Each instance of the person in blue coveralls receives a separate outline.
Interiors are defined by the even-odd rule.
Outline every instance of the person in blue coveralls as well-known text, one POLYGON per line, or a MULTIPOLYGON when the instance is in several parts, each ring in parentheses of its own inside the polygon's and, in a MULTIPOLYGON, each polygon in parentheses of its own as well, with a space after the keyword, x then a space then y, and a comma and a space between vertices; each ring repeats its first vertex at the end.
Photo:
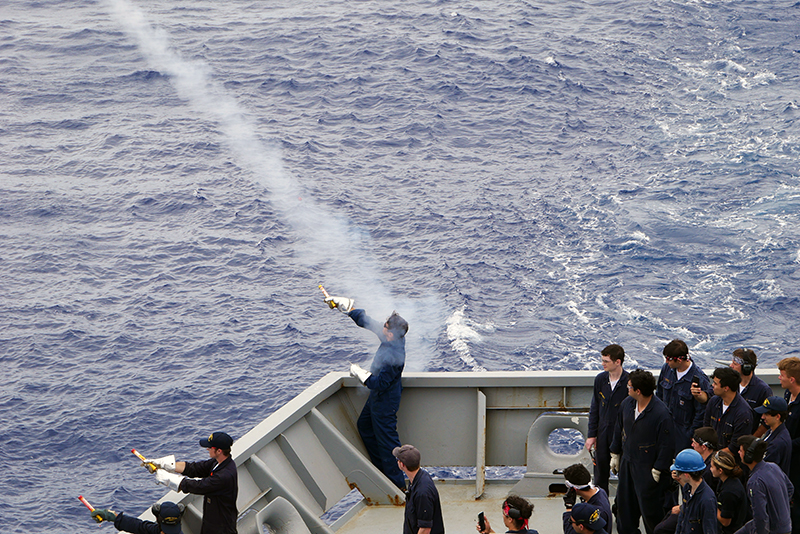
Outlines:
POLYGON ((327 296, 324 301, 332 308, 336 308, 348 315, 358 326, 369 330, 376 334, 380 343, 368 372, 356 364, 351 365, 350 373, 371 391, 357 422, 357 428, 370 457, 371 462, 399 488, 405 490, 405 479, 392 454, 393 448, 401 446, 397 429, 397 412, 400 404, 402 388, 401 377, 405 362, 405 336, 408 330, 408 323, 394 311, 385 322, 381 323, 369 317, 363 309, 354 309, 354 300, 349 298, 327 296))
POLYGON ((788 414, 788 406, 784 397, 772 396, 766 399, 763 404, 755 409, 768 429, 763 438, 768 445, 764 461, 775 463, 788 475, 790 474, 792 447, 792 442, 789 432, 784 423, 788 414))
POLYGON ((675 339, 666 345, 662 351, 666 361, 660 372, 656 394, 667 406, 674 422, 675 430, 675 455, 679 451, 690 447, 692 437, 696 429, 703 425, 705 405, 698 400, 692 395, 691 388, 693 379, 697 381, 701 390, 710 393, 711 388, 709 379, 701 369, 691 361, 686 343, 679 339, 675 339))
MULTIPOLYGON (((628 371, 624 371, 622 367, 625 355, 623 347, 614 343, 605 347, 601 352, 601 362, 604 370, 595 377, 590 411, 589 415, 588 436, 585 442, 585 449, 591 452, 594 450, 594 477, 595 485, 603 489, 607 495, 609 488, 610 462, 610 453, 609 449, 620 404, 627 396, 628 371)), ((612 527, 608 526, 609 532, 612 527)))
MULTIPOLYGON (((784 398, 788 407, 788 414, 785 424, 792 440, 792 452, 789 478, 795 486, 800 487, 800 358, 794 357, 787 357, 778 362, 780 386, 785 389, 784 398)), ((791 506, 792 534, 800 534, 800 496, 792 499, 791 506)))
POLYGON ((728 447, 734 455, 738 449, 736 441, 740 436, 751 434, 753 430, 753 418, 754 412, 738 391, 741 378, 739 373, 730 367, 718 367, 712 374, 712 385, 714 396, 710 398, 705 409, 704 426, 711 426, 717 432, 719 449, 728 447))
POLYGON ((747 494, 750 501, 753 519, 749 520, 736 534, 789 534, 792 529, 792 525, 790 513, 790 500, 793 496, 794 488, 790 480, 777 465, 763 460, 768 445, 764 440, 748 434, 739 439, 739 455, 743 463, 751 470, 747 482, 747 494))
MULTIPOLYGON (((754 374, 757 366, 757 355, 753 350, 744 348, 738 348, 733 351, 731 361, 729 367, 739 372, 741 376, 741 382, 739 388, 739 392, 748 404, 753 410, 762 405, 766 398, 773 395, 771 387, 754 374)), ((759 428, 759 417, 754 417, 754 430, 756 437, 764 432, 763 426, 760 433, 755 431, 759 428)), ((729 363, 725 360, 716 360, 717 363, 724 364, 729 363)), ((701 396, 698 400, 705 402, 701 396)))
MULTIPOLYGON (((507 529, 506 533, 538 534, 537 530, 528 529, 528 523, 533 511, 533 504, 521 497, 516 495, 509 495, 504 501, 502 505, 503 520, 504 524, 507 529)), ((476 530, 482 534, 490 534, 494 533, 490 525, 488 518, 484 518, 485 524, 483 531, 478 523, 476 530)))
POLYGON ((601 516, 605 522, 605 529, 610 533, 613 529, 611 505, 606 491, 601 488, 592 485, 590 472, 583 464, 577 463, 567 467, 564 471, 565 483, 568 489, 563 498, 566 510, 562 515, 564 534, 577 534, 571 522, 571 512, 576 504, 577 499, 599 508, 601 516))
POLYGON ((149 461, 157 466, 155 476, 157 483, 162 484, 177 492, 203 495, 203 514, 200 534, 236 534, 237 530, 236 524, 238 515, 236 504, 238 493, 238 473, 236 465, 231 456, 231 449, 233 442, 231 436, 223 432, 215 432, 199 441, 201 446, 208 450, 209 460, 193 462, 176 461, 173 455, 149 461))
POLYGON ((681 506, 675 534, 717 534, 718 527, 717 516, 717 501, 714 492, 703 479, 703 474, 706 469, 706 463, 698 452, 692 449, 685 449, 676 456, 675 461, 670 468, 681 487, 685 488, 684 494, 687 498, 681 506))
POLYGON ((156 522, 142 520, 130 515, 126 515, 122 512, 117 512, 107 509, 96 509, 90 511, 90 515, 99 523, 103 521, 112 522, 117 530, 138 534, 182 534, 181 525, 181 517, 184 511, 184 505, 166 501, 152 506, 151 510, 156 519, 156 522))
POLYGON ((668 409, 664 402, 654 395, 656 384, 655 379, 649 371, 638 369, 629 374, 628 388, 629 396, 621 405, 611 447, 611 472, 618 475, 618 485, 616 497, 617 514, 617 530, 619 534, 638 534, 640 517, 643 521, 648 534, 653 534, 655 528, 667 513, 664 496, 670 485, 669 467, 673 458, 674 444, 674 425, 668 409))

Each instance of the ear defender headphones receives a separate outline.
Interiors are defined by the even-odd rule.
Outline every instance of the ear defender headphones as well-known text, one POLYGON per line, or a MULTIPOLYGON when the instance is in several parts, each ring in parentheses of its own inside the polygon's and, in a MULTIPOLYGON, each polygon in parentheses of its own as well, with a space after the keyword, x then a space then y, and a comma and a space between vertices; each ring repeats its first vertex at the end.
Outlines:
POLYGON ((756 438, 750 445, 746 450, 743 458, 743 462, 747 464, 753 463, 756 457, 760 453, 763 457, 763 453, 766 447, 766 441, 760 438, 756 438))
POLYGON ((159 523, 163 523, 168 525, 172 525, 179 524, 182 516, 185 510, 185 505, 179 503, 176 505, 180 514, 176 517, 161 517, 161 503, 157 503, 151 506, 151 512, 156 518, 159 523))
POLYGON ((511 518, 518 521, 521 517, 521 512, 515 508, 511 507, 507 502, 504 502, 503 509, 504 514, 511 518))
MULTIPOLYGON (((751 375, 757 365, 744 361, 744 358, 742 358, 743 362, 741 366, 741 374, 745 376, 751 375)), ((749 349, 742 348, 742 353, 744 354, 753 353, 749 349)))

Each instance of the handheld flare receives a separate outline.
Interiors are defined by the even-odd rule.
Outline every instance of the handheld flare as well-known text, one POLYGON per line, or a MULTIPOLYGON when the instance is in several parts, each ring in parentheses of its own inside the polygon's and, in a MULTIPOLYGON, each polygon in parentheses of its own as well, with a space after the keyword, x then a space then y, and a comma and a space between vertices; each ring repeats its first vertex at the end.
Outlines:
POLYGON ((157 466, 151 462, 150 462, 134 448, 130 451, 138 458, 142 461, 142 465, 148 469, 150 473, 154 473, 157 469, 157 466))
MULTIPOLYGON (((90 511, 90 512, 94 512, 95 508, 82 496, 78 496, 78 498, 82 504, 86 506, 90 511)), ((99 516, 95 516, 95 520, 99 523, 103 521, 103 519, 99 516)))
POLYGON ((327 303, 331 309, 335 308, 337 305, 332 301, 334 300, 327 300, 331 298, 331 297, 321 284, 317 286, 319 287, 319 288, 322 292, 325 298, 327 303))

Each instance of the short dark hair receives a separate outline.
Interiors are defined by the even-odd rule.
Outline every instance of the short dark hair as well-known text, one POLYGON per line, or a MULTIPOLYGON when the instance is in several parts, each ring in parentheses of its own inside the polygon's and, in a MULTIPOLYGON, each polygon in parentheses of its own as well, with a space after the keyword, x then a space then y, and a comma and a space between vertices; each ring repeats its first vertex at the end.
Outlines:
POLYGON ((651 372, 641 369, 636 369, 629 374, 629 384, 632 390, 637 390, 646 397, 652 396, 656 388, 656 380, 651 372))
POLYGON ((392 313, 386 321, 386 325, 389 330, 396 334, 398 338, 405 336, 408 331, 409 326, 406 320, 401 317, 395 310, 392 313))
POLYGON ((688 359, 688 354, 689 352, 688 347, 685 342, 679 339, 674 339, 665 346, 662 352, 665 357, 671 358, 688 359))
POLYGON ((738 392, 738 388, 741 382, 741 376, 739 372, 730 367, 726 366, 726 367, 717 367, 712 374, 712 378, 718 378, 721 387, 727 387, 734 392, 738 392))
POLYGON ((607 356, 613 361, 624 361, 625 353, 623 347, 617 344, 611 344, 602 349, 601 354, 603 356, 607 356))
POLYGON ((754 442, 759 441, 754 447, 752 461, 755 463, 762 461, 767 449, 767 442, 752 435, 745 435, 739 437, 737 440, 738 447, 745 450, 745 452, 752 446, 754 442))
POLYGON ((576 486, 585 486, 591 483, 591 475, 586 467, 580 463, 576 463, 564 469, 564 478, 572 484, 576 486))
POLYGON ((766 414, 774 417, 775 416, 779 416, 780 418, 781 423, 785 423, 786 420, 788 416, 788 411, 778 411, 770 410, 766 412, 766 414))
POLYGON ((732 353, 734 357, 737 357, 742 359, 744 363, 751 364, 754 368, 757 364, 757 355, 753 350, 744 348, 737 348, 732 353))
POLYGON ((719 441, 717 431, 712 427, 708 426, 697 428, 694 432, 693 439, 700 444, 705 446, 710 449, 715 451, 719 449, 719 441))

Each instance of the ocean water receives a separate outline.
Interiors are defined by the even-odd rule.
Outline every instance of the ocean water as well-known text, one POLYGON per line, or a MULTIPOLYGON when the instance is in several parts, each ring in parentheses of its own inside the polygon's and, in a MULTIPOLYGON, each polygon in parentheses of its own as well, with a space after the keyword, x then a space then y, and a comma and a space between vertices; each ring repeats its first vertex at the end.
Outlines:
POLYGON ((599 369, 598 350, 613 341, 625 346, 630 366, 659 367, 664 343, 682 337, 703 368, 740 346, 755 348, 764 366, 798 353, 800 90, 800 2, 662 0, 592 1, 306 1, 6 0, 0 5, 0 356, 3 367, 0 413, 4 459, 0 529, 3 533, 97 532, 77 495, 96 505, 138 514, 164 494, 129 452, 134 446, 146 455, 201 459, 198 438, 220 429, 238 437, 327 372, 370 361, 376 340, 322 303, 318 283, 383 319, 395 308, 410 321, 407 369, 442 371, 599 369))

